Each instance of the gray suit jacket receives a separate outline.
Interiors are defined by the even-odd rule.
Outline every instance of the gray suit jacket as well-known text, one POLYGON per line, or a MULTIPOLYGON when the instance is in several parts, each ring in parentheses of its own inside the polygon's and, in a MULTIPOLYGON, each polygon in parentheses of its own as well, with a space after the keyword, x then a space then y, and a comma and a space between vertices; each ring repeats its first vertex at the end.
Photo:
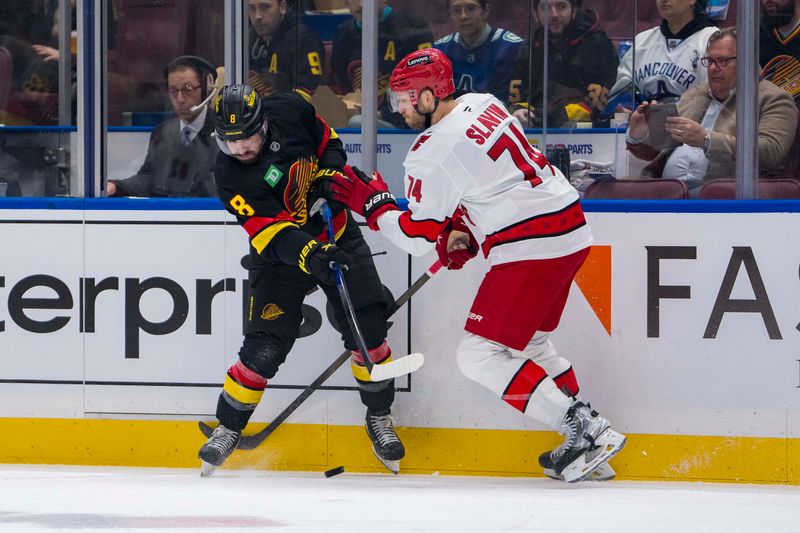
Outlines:
POLYGON ((219 149, 212 134, 214 130, 213 122, 214 114, 208 109, 203 128, 187 147, 180 143, 180 122, 178 118, 171 118, 158 125, 152 132, 145 161, 137 174, 124 180, 112 180, 117 186, 116 196, 165 197, 212 197, 217 195, 213 175, 213 169, 219 149))
MULTIPOLYGON (((764 79, 759 85, 759 105, 758 150, 760 170, 763 176, 781 165, 789 152, 796 135, 798 120, 798 113, 790 94, 764 79)), ((709 160, 709 166, 704 180, 735 177, 736 127, 736 98, 735 93, 725 101, 711 133, 711 146, 706 156, 709 160)), ((702 84, 691 88, 683 94, 677 106, 679 115, 700 123, 712 101, 708 84, 702 84)), ((652 161, 644 169, 643 174, 648 177, 660 177, 667 160, 673 149, 657 151, 645 143, 634 145, 628 143, 628 148, 635 157, 652 161)))

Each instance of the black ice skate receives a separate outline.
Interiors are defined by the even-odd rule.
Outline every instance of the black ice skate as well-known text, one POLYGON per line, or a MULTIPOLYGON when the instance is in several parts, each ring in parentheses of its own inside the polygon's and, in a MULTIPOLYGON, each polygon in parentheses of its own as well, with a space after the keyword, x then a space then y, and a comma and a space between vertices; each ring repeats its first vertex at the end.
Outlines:
POLYGON ((220 424, 213 432, 207 441, 201 448, 198 455, 202 462, 201 469, 201 477, 207 477, 212 475, 216 468, 222 465, 225 461, 233 452, 236 448, 241 437, 241 432, 231 430, 220 424))
POLYGON ((626 441, 625 436, 611 429, 608 420, 581 402, 576 401, 568 410, 562 423, 561 431, 565 436, 565 442, 557 448, 540 456, 539 464, 556 479, 563 479, 568 482, 575 482, 590 478, 593 470, 607 461, 622 449, 626 441))
POLYGON ((366 417, 366 421, 365 425, 367 433, 372 443, 372 449, 378 459, 395 475, 399 473, 400 460, 405 456, 405 450, 403 445, 395 431, 391 417, 388 414, 384 415, 373 415, 368 411, 366 417))

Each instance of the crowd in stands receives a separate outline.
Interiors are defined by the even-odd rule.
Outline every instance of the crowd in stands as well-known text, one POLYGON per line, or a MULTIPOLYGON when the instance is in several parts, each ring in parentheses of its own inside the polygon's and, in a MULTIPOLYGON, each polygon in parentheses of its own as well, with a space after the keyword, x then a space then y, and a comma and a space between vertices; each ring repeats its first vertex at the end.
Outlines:
MULTIPOLYGON (((654 171, 655 167, 684 153, 680 146, 702 151, 707 134, 685 143, 675 137, 670 155, 652 146, 646 151, 647 108, 651 102, 678 102, 678 115, 693 121, 710 136, 710 153, 722 156, 735 142, 735 94, 716 95, 709 74, 736 69, 735 56, 725 68, 712 61, 707 67, 710 36, 735 20, 735 0, 722 20, 709 16, 709 0, 534 0, 510 3, 487 0, 432 0, 424 3, 405 0, 377 0, 380 19, 378 31, 378 126, 384 128, 408 127, 389 104, 388 77, 398 60, 413 50, 435 46, 452 60, 457 94, 484 92, 495 94, 526 127, 607 127, 615 114, 626 113, 632 117, 628 139, 632 155, 656 161, 646 167, 646 176, 694 176, 733 177, 731 163, 701 162, 705 171, 689 170, 691 157, 654 171)), ((211 7, 191 0, 180 6, 145 7, 127 0, 112 0, 108 13, 109 41, 109 124, 137 126, 137 118, 156 113, 145 163, 135 176, 107 183, 108 195, 165 196, 212 195, 207 159, 215 156, 215 143, 209 142, 206 106, 195 108, 209 96, 205 80, 221 66, 225 45, 221 34, 222 6, 211 7), (172 33, 158 30, 158 24, 172 25, 172 33), (182 134, 188 128, 193 134, 185 145, 182 134), (186 57, 194 57, 209 65, 200 67, 186 57)), ((331 119, 332 127, 360 127, 362 60, 362 0, 244 0, 248 22, 246 42, 247 79, 264 96, 295 90, 311 102, 316 92, 336 95, 335 103, 348 111, 343 118, 331 119), (329 26, 320 31, 320 19, 329 26)), ((0 122, 7 124, 54 124, 58 113, 31 112, 31 101, 51 104, 58 91, 58 13, 61 0, 0 1, 0 50, 6 48, 13 59, 9 98, 0 86, 0 122)), ((760 60, 763 70, 762 97, 777 86, 800 103, 800 0, 761 0, 760 60)), ((761 163, 764 169, 788 168, 775 159, 800 161, 795 135, 796 123, 791 117, 772 126, 789 129, 761 163)), ((325 106, 317 105, 319 114, 327 119, 325 106)))

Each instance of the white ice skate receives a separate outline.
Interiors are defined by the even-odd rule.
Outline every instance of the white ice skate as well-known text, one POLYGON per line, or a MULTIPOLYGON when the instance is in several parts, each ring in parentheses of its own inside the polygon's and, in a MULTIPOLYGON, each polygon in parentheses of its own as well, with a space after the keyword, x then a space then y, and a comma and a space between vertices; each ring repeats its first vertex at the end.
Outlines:
POLYGON ((562 423, 561 431, 565 436, 565 442, 553 451, 542 454, 538 460, 543 468, 551 470, 569 483, 587 479, 596 467, 610 459, 624 447, 626 440, 625 436, 611 429, 608 420, 581 402, 576 401, 568 410, 562 423))

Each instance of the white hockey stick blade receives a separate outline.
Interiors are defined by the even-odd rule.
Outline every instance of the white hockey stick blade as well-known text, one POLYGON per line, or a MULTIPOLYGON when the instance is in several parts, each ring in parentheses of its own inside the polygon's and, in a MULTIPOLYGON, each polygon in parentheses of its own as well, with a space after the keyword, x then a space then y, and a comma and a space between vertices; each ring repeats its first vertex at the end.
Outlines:
POLYGON ((374 365, 370 373, 371 381, 381 381, 398 377, 408 374, 417 370, 424 364, 424 357, 422 353, 417 352, 386 363, 378 364, 374 365))
POLYGON ((595 446, 579 457, 565 468, 562 472, 565 481, 570 483, 581 481, 589 476, 594 469, 601 463, 606 462, 619 452, 624 446, 626 442, 626 437, 610 428, 606 428, 595 440, 595 446))

